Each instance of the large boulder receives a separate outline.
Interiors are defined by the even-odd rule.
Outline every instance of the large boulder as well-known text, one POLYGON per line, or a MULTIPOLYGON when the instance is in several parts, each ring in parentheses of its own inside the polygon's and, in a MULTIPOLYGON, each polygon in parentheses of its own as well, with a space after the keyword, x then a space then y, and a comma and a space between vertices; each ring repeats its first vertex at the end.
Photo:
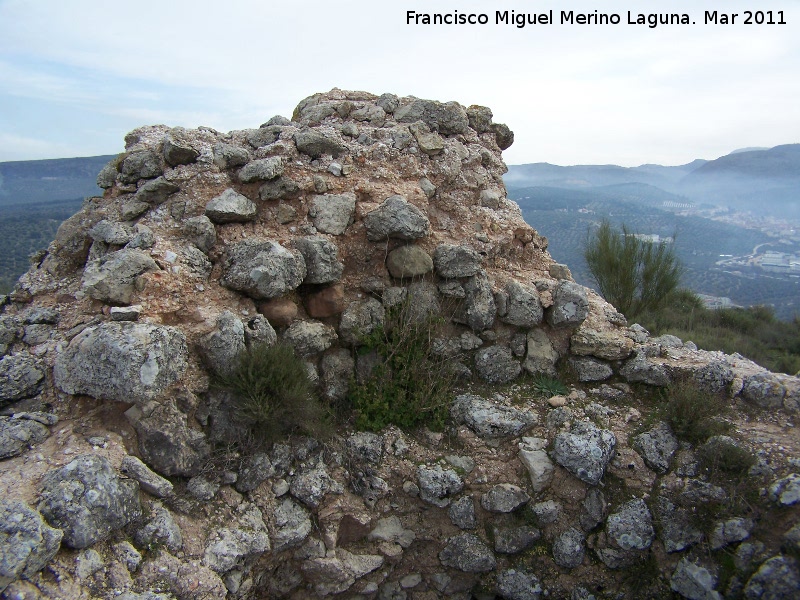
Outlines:
POLYGON ((266 240, 244 240, 230 246, 223 267, 223 275, 220 281, 222 285, 231 289, 243 292, 255 299, 268 299, 277 297, 297 288, 301 284, 307 273, 304 257, 298 252, 292 252, 277 242, 266 240))
POLYGON ((61 468, 49 471, 42 479, 41 501, 38 508, 50 524, 62 530, 64 543, 73 548, 85 548, 109 537, 111 533, 123 527, 141 515, 137 482, 120 478, 106 458, 94 455, 82 455, 61 468))
POLYGON ((445 136, 467 133, 469 126, 469 120, 466 110, 456 102, 441 103, 437 101, 421 99, 416 99, 410 103, 402 106, 395 110, 394 115, 396 120, 401 123, 413 123, 421 121, 434 130, 445 136))
POLYGON ((85 268, 82 280, 82 287, 89 296, 95 299, 114 304, 130 304, 133 295, 137 290, 137 281, 140 275, 147 272, 158 271, 159 267, 149 254, 136 249, 124 248, 118 251, 104 255, 88 263, 85 268))
POLYGON ((187 366, 188 350, 186 339, 182 331, 173 327, 131 322, 107 322, 85 329, 57 352, 54 369, 55 385, 64 392, 71 394, 85 394, 101 399, 142 403, 156 398, 168 387, 178 380, 187 366))
POLYGON ((386 199, 379 207, 367 214, 364 218, 364 223, 367 232, 367 236, 370 241, 380 241, 390 238, 394 238, 406 240, 413 240, 427 236, 430 231, 430 222, 423 212, 400 195, 395 195, 386 199))
POLYGON ((344 267, 343 263, 338 260, 338 248, 334 243, 321 236, 310 236, 301 238, 295 240, 294 247, 303 255, 306 266, 306 276, 303 283, 308 284, 321 284, 335 282, 341 278, 344 267))
POLYGON ((22 501, 14 500, 0 499, 0 594, 12 582, 21 578, 29 579, 46 566, 58 551, 63 534, 60 530, 52 528, 45 523, 40 513, 34 510, 22 501))
POLYGON ((342 235, 349 225, 353 223, 356 199, 354 194, 350 193, 343 194, 328 194, 313 196, 309 208, 309 215, 316 229, 321 232, 333 235, 342 235))

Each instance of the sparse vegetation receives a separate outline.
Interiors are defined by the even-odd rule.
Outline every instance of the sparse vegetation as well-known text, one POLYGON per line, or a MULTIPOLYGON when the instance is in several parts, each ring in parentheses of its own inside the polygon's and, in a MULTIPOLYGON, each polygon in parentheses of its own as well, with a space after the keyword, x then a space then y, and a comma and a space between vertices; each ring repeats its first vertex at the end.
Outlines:
POLYGON ((683 269, 677 258, 672 244, 648 242, 637 237, 623 224, 621 234, 605 219, 588 240, 584 254, 589 269, 603 296, 629 319, 635 318, 645 311, 657 310, 663 303, 666 297, 678 287, 683 269))
POLYGON ((569 391, 566 385, 557 379, 544 374, 537 374, 533 379, 531 383, 531 387, 535 393, 543 396, 550 397, 560 395, 566 395, 569 391))
POLYGON ((329 424, 328 414, 315 395, 305 366, 290 346, 283 344, 270 345, 260 344, 248 348, 239 356, 237 364, 230 374, 218 378, 216 385, 231 392, 235 401, 235 418, 245 426, 244 436, 251 435, 260 440, 272 440, 279 436, 295 432, 299 432, 318 437, 325 437, 329 424))
POLYGON ((728 431, 729 425, 720 419, 726 408, 725 400, 722 396, 704 391, 691 381, 685 380, 680 380, 670 385, 666 392, 666 402, 664 406, 664 417, 677 437, 682 440, 695 444, 702 443, 712 436, 722 434, 728 431))
POLYGON ((355 411, 357 428, 377 431, 390 424, 409 429, 423 424, 437 431, 444 426, 452 386, 455 380, 451 357, 434 352, 434 340, 445 321, 440 317, 413 318, 409 300, 387 311, 386 323, 361 340, 360 353, 375 352, 380 360, 366 380, 361 382, 352 381, 349 397, 355 411))

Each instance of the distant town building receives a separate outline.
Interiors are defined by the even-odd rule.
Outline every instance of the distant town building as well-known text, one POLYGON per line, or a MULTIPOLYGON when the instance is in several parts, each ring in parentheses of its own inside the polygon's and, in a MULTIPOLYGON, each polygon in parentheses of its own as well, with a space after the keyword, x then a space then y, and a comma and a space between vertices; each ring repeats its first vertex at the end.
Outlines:
POLYGON ((716 310, 724 308, 740 308, 729 297, 720 297, 703 294, 696 294, 701 300, 706 308, 712 310, 716 310))

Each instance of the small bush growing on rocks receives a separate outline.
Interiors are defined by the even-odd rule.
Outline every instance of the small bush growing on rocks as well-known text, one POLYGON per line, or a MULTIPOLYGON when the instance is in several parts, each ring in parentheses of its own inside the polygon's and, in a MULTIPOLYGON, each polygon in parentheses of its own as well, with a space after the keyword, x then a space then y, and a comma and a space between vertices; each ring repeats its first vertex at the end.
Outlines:
POLYGON ((434 352, 434 341, 444 321, 441 317, 430 315, 423 318, 412 318, 412 310, 408 300, 388 310, 385 324, 362 338, 360 351, 366 353, 375 351, 381 360, 366 381, 350 385, 350 401, 355 412, 357 428, 377 431, 390 424, 408 428, 424 425, 436 430, 443 429, 455 374, 448 357, 434 352))
POLYGON ((711 436, 724 433, 729 430, 729 425, 718 418, 725 412, 726 406, 724 398, 720 395, 703 391, 693 382, 685 380, 678 380, 668 388, 664 416, 675 434, 678 438, 694 444, 702 443, 711 436))
POLYGON ((290 346, 283 344, 272 345, 258 344, 244 350, 237 359, 237 364, 230 374, 221 376, 216 385, 233 393, 235 401, 235 418, 247 427, 245 438, 249 433, 261 440, 268 440, 297 431, 316 437, 324 436, 327 430, 328 415, 315 395, 305 366, 290 346))
POLYGON ((558 395, 565 395, 569 393, 568 387, 559 380, 544 374, 538 374, 533 379, 531 386, 535 393, 545 396, 550 397, 558 395))

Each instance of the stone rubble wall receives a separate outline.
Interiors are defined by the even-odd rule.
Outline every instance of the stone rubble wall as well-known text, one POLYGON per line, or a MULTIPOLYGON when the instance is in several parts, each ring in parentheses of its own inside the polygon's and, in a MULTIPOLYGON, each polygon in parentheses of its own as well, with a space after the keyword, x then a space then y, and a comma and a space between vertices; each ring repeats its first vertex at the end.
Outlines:
MULTIPOLYGON (((592 579, 588 550, 609 570, 630 568, 656 543, 667 551, 689 549, 711 532, 655 530, 653 523, 686 510, 665 498, 654 517, 645 482, 671 471, 678 442, 659 426, 634 443, 625 430, 636 416, 612 407, 617 398, 635 395, 628 383, 663 386, 686 376, 747 406, 790 413, 800 411, 800 381, 769 372, 740 356, 701 351, 671 336, 652 338, 592 291, 579 285, 547 253, 548 241, 523 221, 518 205, 506 198, 501 152, 514 141, 508 126, 494 123, 489 108, 334 89, 302 100, 291 119, 275 116, 259 128, 222 133, 206 128, 142 127, 125 136, 125 151, 98 174, 104 197, 88 199, 6 299, 0 317, 0 411, 0 460, 56 466, 1 510, 0 536, 15 518, 26 521, 19 561, 0 560, 0 588, 52 597, 294 597, 467 598, 478 588, 505 598, 539 598, 545 584, 558 598, 574 569, 592 579), (248 457, 219 479, 207 478, 202 466, 230 435, 224 394, 210 386, 211 378, 229 371, 238 353, 252 343, 286 341, 308 363, 326 399, 341 398, 359 363, 350 358, 362 335, 384 322, 386 310, 404 297, 423 313, 442 313, 449 321, 439 347, 458 356, 463 377, 491 384, 512 384, 524 373, 554 375, 566 365, 578 381, 598 391, 594 399, 575 389, 566 408, 515 406, 508 395, 458 395, 451 412, 462 451, 442 456, 446 443, 434 433, 417 438, 397 431, 343 435, 344 446, 322 447, 314 439, 277 445, 270 453, 248 457), (58 448, 57 421, 78 422, 87 403, 97 412, 124 407, 129 440, 112 431, 74 438, 68 455, 31 463, 29 446, 58 448), (639 496, 613 506, 598 488, 609 471, 632 485, 639 496), (562 578, 537 571, 518 558, 544 545, 562 578), (36 573, 49 561, 58 581, 36 573), (624 471, 631 465, 645 473, 640 480, 624 471)), ((798 566, 789 555, 750 559, 748 590, 793 580, 798 566)), ((688 597, 716 594, 708 570, 683 557, 672 577, 672 589, 688 597)), ((794 506, 800 478, 773 467, 775 503, 794 506)), ((736 521, 712 538, 724 546, 747 539, 752 526, 736 521)))

